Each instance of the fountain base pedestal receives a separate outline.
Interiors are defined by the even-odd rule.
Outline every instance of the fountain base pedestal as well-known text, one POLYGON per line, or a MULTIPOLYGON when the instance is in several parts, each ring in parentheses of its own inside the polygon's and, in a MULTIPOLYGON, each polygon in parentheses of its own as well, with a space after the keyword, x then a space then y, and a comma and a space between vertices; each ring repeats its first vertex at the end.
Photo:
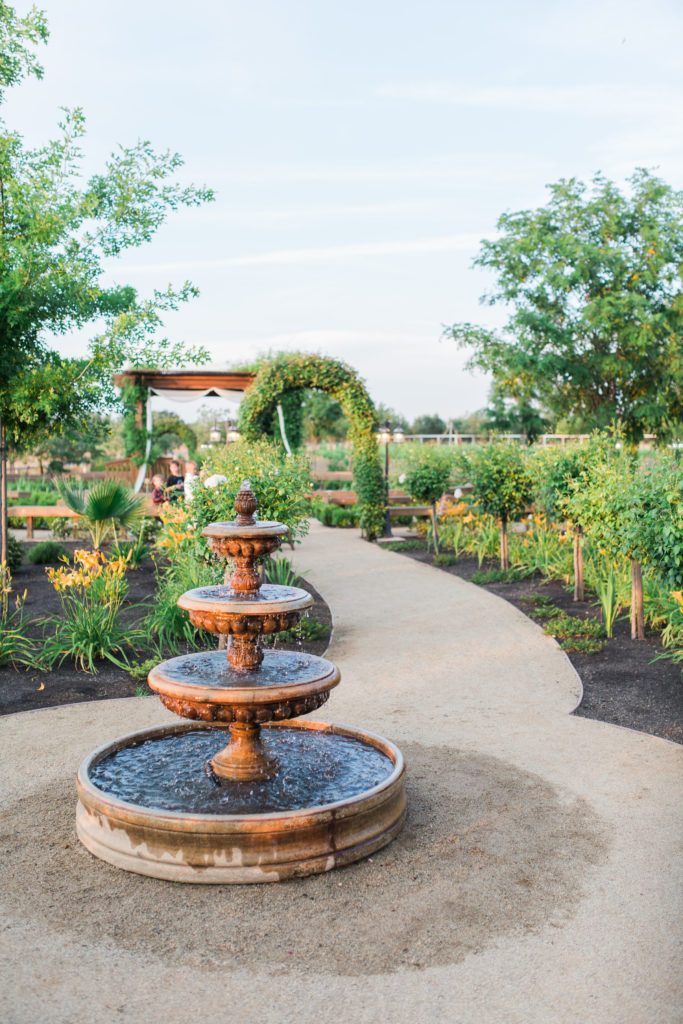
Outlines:
POLYGON ((213 772, 221 778, 236 781, 256 781, 270 778, 277 772, 278 762, 273 758, 269 758, 264 749, 260 736, 261 728, 258 724, 237 722, 230 726, 230 743, 216 754, 210 762, 213 772))

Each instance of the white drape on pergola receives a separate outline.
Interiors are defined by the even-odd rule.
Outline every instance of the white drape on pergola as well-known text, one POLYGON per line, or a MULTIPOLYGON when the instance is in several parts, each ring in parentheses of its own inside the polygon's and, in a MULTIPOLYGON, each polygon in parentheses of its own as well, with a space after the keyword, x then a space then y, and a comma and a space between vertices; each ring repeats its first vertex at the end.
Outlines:
POLYGON ((219 397, 234 403, 239 403, 243 397, 244 392, 214 387, 201 391, 186 389, 165 389, 151 386, 148 390, 145 406, 146 445, 145 449, 144 460, 139 469, 134 488, 136 494, 142 489, 146 477, 152 441, 152 412, 150 399, 152 395, 161 397, 170 401, 183 402, 195 401, 205 397, 219 397))

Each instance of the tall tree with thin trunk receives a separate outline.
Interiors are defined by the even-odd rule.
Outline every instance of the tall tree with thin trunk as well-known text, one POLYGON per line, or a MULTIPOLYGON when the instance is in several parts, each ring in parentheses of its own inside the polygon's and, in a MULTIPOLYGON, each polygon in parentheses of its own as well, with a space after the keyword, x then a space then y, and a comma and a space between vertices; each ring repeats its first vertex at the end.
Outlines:
MULTIPOLYGON (((8 445, 26 449, 32 440, 55 435, 70 425, 85 423, 94 412, 113 402, 112 371, 126 364, 164 366, 206 358, 206 353, 159 337, 164 312, 174 310, 197 292, 189 282, 141 297, 132 286, 106 284, 104 261, 149 240, 171 211, 212 199, 210 189, 181 184, 175 179, 183 161, 175 152, 156 152, 147 140, 115 150, 102 172, 84 180, 80 170, 85 123, 81 109, 66 110, 57 137, 37 149, 26 148, 20 135, 0 119, 0 420, 6 443, 1 454, 4 461, 8 445), (96 323, 98 330, 83 358, 64 358, 50 339, 96 323)), ((12 7, 0 1, 0 105, 7 87, 18 85, 27 74, 42 78, 42 69, 33 51, 49 38, 44 13, 34 10, 22 19, 12 7)), ((2 496, 2 560, 6 560, 6 488, 2 496)))

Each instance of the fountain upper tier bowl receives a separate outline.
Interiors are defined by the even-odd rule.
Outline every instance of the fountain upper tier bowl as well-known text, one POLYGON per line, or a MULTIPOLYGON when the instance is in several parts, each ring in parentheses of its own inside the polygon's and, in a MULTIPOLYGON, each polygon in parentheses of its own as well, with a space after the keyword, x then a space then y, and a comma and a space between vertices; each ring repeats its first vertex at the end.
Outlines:
POLYGON ((340 682, 340 671, 326 659, 303 653, 283 651, 266 651, 261 666, 251 669, 234 669, 221 650, 191 654, 170 659, 153 668, 148 679, 150 687, 158 693, 165 706, 182 717, 209 722, 261 722, 284 720, 314 711, 327 701, 330 690, 340 682))
POLYGON ((213 633, 241 635, 246 633, 269 634, 288 629, 297 622, 302 612, 314 605, 311 595, 301 588, 266 584, 251 592, 236 591, 228 584, 197 588, 186 592, 178 600, 178 606, 188 612, 193 625, 213 633))

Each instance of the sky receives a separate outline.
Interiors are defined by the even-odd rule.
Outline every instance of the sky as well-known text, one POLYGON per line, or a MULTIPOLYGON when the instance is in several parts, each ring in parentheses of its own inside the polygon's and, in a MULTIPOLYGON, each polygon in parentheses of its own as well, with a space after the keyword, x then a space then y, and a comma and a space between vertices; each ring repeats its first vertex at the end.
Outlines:
MULTIPOLYGON (((269 350, 313 350, 347 360, 362 374, 374 399, 409 417, 435 412, 448 419, 485 405, 489 381, 465 369, 467 354, 442 337, 443 325, 463 320, 498 327, 506 314, 478 301, 493 282, 472 264, 480 239, 493 237, 500 213, 541 205, 547 184, 563 177, 589 178, 598 170, 621 182, 638 166, 653 168, 674 186, 683 188, 683 78, 680 55, 683 38, 683 4, 678 0, 517 0, 409 0, 207 0, 193 4, 171 0, 43 0, 52 36, 42 54, 46 78, 9 91, 4 120, 34 145, 51 138, 62 107, 83 106, 87 119, 85 172, 98 170, 114 147, 145 138, 186 158, 181 178, 215 188, 215 203, 173 215, 148 246, 128 251, 108 268, 113 281, 131 283, 143 293, 191 279, 201 295, 165 320, 168 336, 207 346, 215 367, 231 366, 269 350)), ((88 338, 80 335, 58 341, 63 354, 84 353, 88 338)), ((194 403, 172 408, 191 421, 198 407, 194 403)), ((19 12, 30 5, 14 0, 19 12)))

